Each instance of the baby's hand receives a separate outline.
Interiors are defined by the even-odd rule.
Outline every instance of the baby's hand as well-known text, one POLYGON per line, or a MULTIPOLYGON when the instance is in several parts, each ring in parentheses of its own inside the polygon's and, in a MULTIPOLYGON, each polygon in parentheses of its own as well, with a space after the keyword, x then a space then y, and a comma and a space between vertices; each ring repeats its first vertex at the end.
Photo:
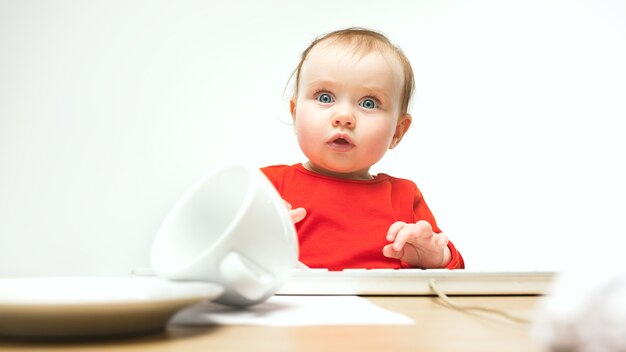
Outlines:
POLYGON ((283 201, 289 212, 291 219, 294 224, 302 220, 306 215, 306 211, 304 208, 300 208, 292 209, 292 205, 286 201, 284 199, 283 201))
POLYGON ((391 225, 386 238, 390 243, 383 248, 383 253, 386 257, 399 259, 413 267, 422 268, 442 268, 446 266, 451 258, 451 253, 447 246, 449 239, 444 233, 435 234, 432 230, 431 226, 427 221, 421 220, 414 224, 409 224, 398 221, 391 225))

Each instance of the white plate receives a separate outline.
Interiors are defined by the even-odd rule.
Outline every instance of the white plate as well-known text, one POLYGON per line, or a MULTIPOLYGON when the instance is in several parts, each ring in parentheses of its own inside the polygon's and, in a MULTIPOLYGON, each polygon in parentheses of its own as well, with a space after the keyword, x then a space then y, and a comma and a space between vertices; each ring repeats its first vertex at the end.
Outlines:
POLYGON ((173 315, 182 308, 206 300, 211 300, 217 297, 223 292, 223 288, 216 284, 200 282, 174 282, 156 278, 134 277, 115 278, 109 277, 46 277, 44 278, 8 278, 0 279, 0 335, 30 338, 47 338, 90 337, 135 334, 162 330, 173 315))

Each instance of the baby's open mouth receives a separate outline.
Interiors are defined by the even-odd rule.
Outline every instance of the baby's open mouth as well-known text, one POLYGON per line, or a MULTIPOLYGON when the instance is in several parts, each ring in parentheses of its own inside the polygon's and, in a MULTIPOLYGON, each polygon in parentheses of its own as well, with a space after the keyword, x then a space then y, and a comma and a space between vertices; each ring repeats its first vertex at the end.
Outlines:
POLYGON ((340 134, 337 134, 331 139, 327 142, 330 147, 334 150, 340 152, 344 152, 352 150, 355 147, 352 141, 349 136, 340 134))

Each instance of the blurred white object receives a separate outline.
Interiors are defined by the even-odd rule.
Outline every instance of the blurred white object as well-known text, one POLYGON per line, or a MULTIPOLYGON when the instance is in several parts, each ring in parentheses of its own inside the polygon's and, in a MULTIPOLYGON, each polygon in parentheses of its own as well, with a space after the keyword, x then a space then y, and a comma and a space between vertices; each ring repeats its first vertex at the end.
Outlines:
POLYGON ((154 332, 163 330, 171 317, 181 309, 199 302, 216 298, 223 292, 223 288, 213 283, 199 282, 174 282, 156 278, 88 277, 43 277, 39 278, 0 278, 0 336, 11 336, 23 338, 53 338, 98 337, 154 332))
POLYGON ((572 270, 560 274, 556 281, 551 293, 540 307, 534 326, 534 336, 539 343, 549 351, 568 352, 603 352, 626 351, 626 269, 599 268, 572 270))
POLYGON ((238 306, 247 306, 263 302, 277 291, 294 271, 298 261, 298 244, 295 228, 280 196, 274 187, 257 167, 240 164, 231 164, 226 166, 216 167, 187 191, 174 206, 163 222, 154 241, 151 254, 151 264, 157 276, 173 280, 214 282, 224 287, 224 293, 215 302, 238 306))
POLYGON ((303 263, 299 261, 296 264, 296 268, 299 269, 309 269, 309 267, 303 263))

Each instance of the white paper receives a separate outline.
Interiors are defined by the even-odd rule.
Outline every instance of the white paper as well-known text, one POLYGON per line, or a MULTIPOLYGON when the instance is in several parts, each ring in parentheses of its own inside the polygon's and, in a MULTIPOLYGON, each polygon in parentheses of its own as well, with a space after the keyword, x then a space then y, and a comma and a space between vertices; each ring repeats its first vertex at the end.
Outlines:
POLYGON ((377 325, 400 324, 415 324, 414 320, 404 315, 384 309, 363 298, 356 296, 273 296, 263 303, 243 309, 233 308, 208 302, 199 304, 182 311, 175 316, 170 323, 178 325, 246 325, 269 326, 305 326, 328 325, 377 325))

